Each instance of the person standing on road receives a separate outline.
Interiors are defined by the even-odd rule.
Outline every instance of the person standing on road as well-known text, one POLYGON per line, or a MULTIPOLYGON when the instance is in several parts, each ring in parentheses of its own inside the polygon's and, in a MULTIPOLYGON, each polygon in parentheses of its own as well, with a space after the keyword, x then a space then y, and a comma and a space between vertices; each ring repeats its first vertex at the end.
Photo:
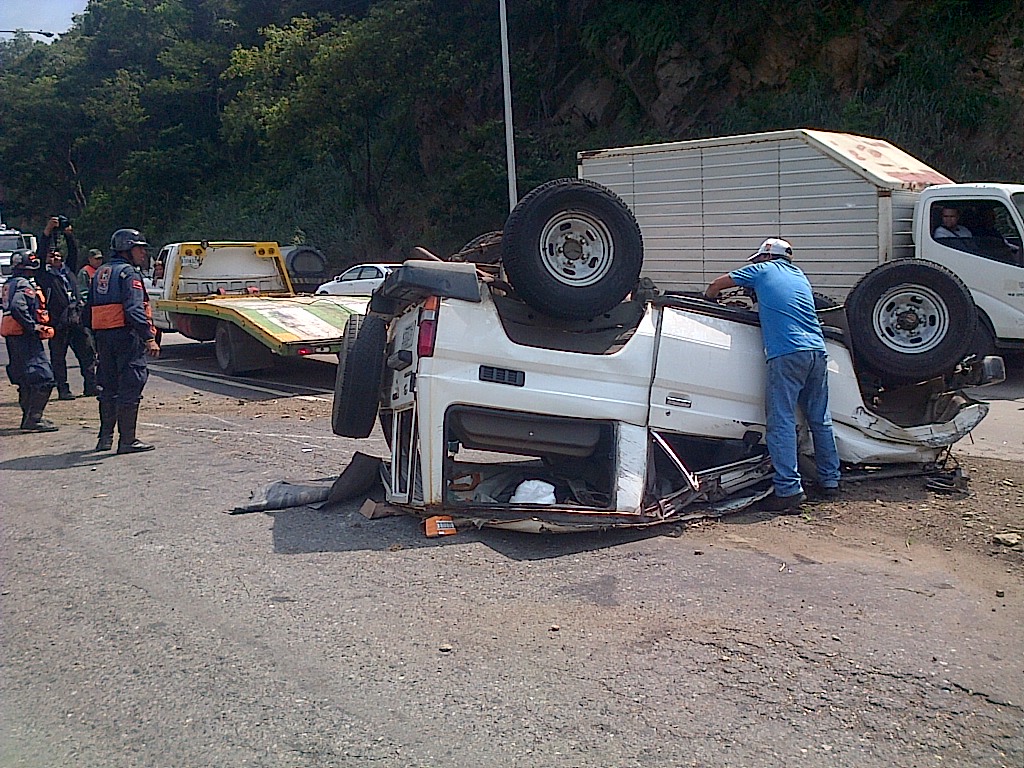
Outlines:
POLYGON ((77 277, 77 281, 78 291, 83 303, 87 302, 92 279, 98 269, 102 263, 103 257, 103 252, 95 248, 90 250, 87 256, 86 262, 78 272, 77 277))
POLYGON ((93 331, 98 349, 98 371, 100 428, 96 451, 111 450, 115 424, 119 434, 117 453, 122 454, 153 450, 154 446, 138 440, 136 436, 138 413, 143 389, 148 378, 147 355, 157 357, 160 351, 140 268, 146 261, 148 243, 138 230, 125 228, 115 231, 111 239, 112 257, 95 271, 89 291, 88 308, 89 324, 93 331))
POLYGON ((798 469, 797 406, 803 411, 813 442, 820 494, 829 499, 839 494, 840 466, 828 403, 827 356, 822 328, 816 313, 811 286, 803 272, 792 263, 792 246, 785 240, 771 238, 764 241, 758 251, 748 259, 749 265, 717 277, 708 287, 705 296, 712 300, 724 289, 737 286, 748 287, 755 291, 767 362, 766 405, 766 442, 775 472, 774 493, 763 505, 765 510, 794 515, 806 498, 798 469))
POLYGON ((59 428, 42 416, 54 386, 53 372, 42 343, 42 339, 51 338, 53 334, 42 291, 33 277, 42 266, 36 254, 25 248, 13 252, 11 257, 12 275, 4 284, 0 296, 2 303, 2 319, 0 323, 0 333, 6 340, 9 361, 7 372, 10 381, 17 387, 22 415, 20 429, 32 432, 52 432, 59 428))
MULTIPOLYGON (((49 343, 50 359, 60 401, 76 399, 69 386, 66 357, 69 345, 78 361, 84 384, 83 396, 89 397, 97 395, 95 372, 96 368, 96 354, 92 337, 84 327, 81 319, 84 302, 79 292, 76 276, 65 266, 62 254, 54 249, 48 254, 46 266, 39 276, 39 281, 45 295, 55 333, 49 343)), ((63 230, 68 248, 68 262, 77 263, 77 243, 69 225, 63 230)))
MULTIPOLYGON (((76 279, 79 297, 82 305, 84 314, 84 308, 87 303, 92 279, 103 260, 103 253, 98 249, 90 249, 86 258, 86 262, 78 272, 76 279)), ((82 319, 81 328, 87 337, 89 345, 93 352, 92 381, 92 389, 86 384, 84 396, 98 396, 95 376, 97 367, 96 343, 94 333, 82 319)))

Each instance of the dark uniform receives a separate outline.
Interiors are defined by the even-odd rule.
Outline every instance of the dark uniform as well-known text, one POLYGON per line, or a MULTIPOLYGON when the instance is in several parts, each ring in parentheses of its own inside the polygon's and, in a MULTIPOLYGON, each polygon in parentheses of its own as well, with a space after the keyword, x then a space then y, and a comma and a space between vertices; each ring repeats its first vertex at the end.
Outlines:
POLYGON ((118 453, 130 453, 150 450, 154 447, 136 439, 136 427, 142 392, 148 378, 147 347, 155 344, 156 334, 141 272, 129 259, 133 247, 147 245, 141 235, 135 230, 119 230, 115 235, 115 252, 109 261, 99 267, 93 277, 88 298, 89 322, 96 341, 98 356, 97 383, 99 391, 100 432, 96 450, 109 450, 112 446, 113 431, 116 423, 119 432, 118 453), (122 248, 116 238, 125 231, 134 233, 134 238, 128 248, 122 248))
MULTIPOLYGON (((39 283, 47 299, 55 334, 49 341, 50 358, 59 398, 66 401, 75 399, 69 387, 66 356, 70 346, 78 362, 84 383, 83 396, 97 396, 95 376, 96 366, 96 354, 93 341, 81 321, 81 313, 85 303, 78 291, 77 281, 64 265, 58 268, 47 264, 40 272, 39 283)), ((67 235, 69 246, 74 239, 67 235)))
POLYGON ((0 332, 6 339, 9 361, 7 372, 9 379, 18 389, 22 418, 20 429, 27 431, 45 432, 54 431, 58 428, 42 416, 54 385, 53 372, 42 343, 43 338, 51 338, 54 330, 47 324, 49 319, 42 293, 33 276, 41 263, 31 251, 21 250, 12 254, 13 274, 2 287, 2 318, 0 332))

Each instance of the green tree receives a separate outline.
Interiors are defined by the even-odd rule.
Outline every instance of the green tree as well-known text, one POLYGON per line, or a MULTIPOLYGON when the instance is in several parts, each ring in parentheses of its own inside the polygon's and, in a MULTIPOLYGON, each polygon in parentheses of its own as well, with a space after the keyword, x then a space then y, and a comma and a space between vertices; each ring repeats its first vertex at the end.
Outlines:
POLYGON ((385 251, 396 243, 396 224, 404 217, 392 204, 391 186, 400 172, 405 183, 422 176, 415 157, 415 98, 427 85, 433 58, 427 44, 431 3, 420 0, 378 4, 362 19, 297 18, 287 27, 268 26, 262 47, 237 50, 227 76, 245 81, 238 95, 225 111, 226 134, 236 142, 254 130, 275 157, 287 156, 299 148, 311 157, 328 156, 346 173, 352 193, 374 222, 379 246, 385 251))

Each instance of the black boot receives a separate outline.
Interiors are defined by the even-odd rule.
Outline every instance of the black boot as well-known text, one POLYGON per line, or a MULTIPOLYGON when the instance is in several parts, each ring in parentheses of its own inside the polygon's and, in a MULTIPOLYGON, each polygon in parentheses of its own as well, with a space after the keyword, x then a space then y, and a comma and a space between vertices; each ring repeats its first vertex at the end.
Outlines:
POLYGON ((98 391, 96 383, 95 369, 83 368, 82 372, 84 384, 83 395, 85 397, 94 397, 98 395, 98 391))
POLYGON ((31 432, 50 432, 57 431, 58 427, 42 416, 53 388, 52 386, 30 389, 28 419, 22 429, 31 432))
POLYGON ((20 429, 26 429, 29 421, 31 391, 28 386, 19 386, 18 391, 19 406, 22 412, 22 419, 20 425, 20 429))
POLYGON ((114 428, 117 422, 117 404, 113 401, 105 401, 99 400, 100 429, 95 451, 107 451, 112 449, 114 428))
POLYGON ((71 390, 69 384, 65 383, 58 386, 58 399, 63 401, 74 400, 75 396, 71 390))
POLYGON ((141 442, 136 437, 136 430, 139 407, 138 403, 131 405, 122 405, 117 407, 117 423, 119 438, 117 452, 119 454, 135 453, 153 450, 155 446, 141 442))

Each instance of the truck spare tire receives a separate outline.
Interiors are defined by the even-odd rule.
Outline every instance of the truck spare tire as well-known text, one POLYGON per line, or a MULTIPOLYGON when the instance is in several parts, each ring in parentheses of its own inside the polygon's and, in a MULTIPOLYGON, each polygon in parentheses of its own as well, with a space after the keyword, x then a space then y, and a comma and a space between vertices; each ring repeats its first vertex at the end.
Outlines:
POLYGON ((883 382, 895 384, 915 383, 948 374, 971 350, 978 320, 976 308, 969 290, 954 273, 935 263, 918 259, 904 259, 880 265, 860 279, 848 296, 846 309, 854 356, 861 367, 875 373, 883 382))
POLYGON ((518 295, 538 312, 560 319, 590 319, 607 311, 621 302, 637 283, 643 259, 642 239, 639 227, 631 211, 614 192, 589 180, 566 178, 549 182, 533 190, 517 204, 507 219, 502 235, 502 259, 508 279, 518 295))
POLYGON ((378 411, 381 381, 383 376, 387 335, 387 324, 383 318, 371 315, 364 317, 355 340, 345 357, 343 377, 339 375, 340 382, 336 381, 335 399, 332 410, 332 428, 335 434, 355 438, 366 438, 372 431, 378 411))

